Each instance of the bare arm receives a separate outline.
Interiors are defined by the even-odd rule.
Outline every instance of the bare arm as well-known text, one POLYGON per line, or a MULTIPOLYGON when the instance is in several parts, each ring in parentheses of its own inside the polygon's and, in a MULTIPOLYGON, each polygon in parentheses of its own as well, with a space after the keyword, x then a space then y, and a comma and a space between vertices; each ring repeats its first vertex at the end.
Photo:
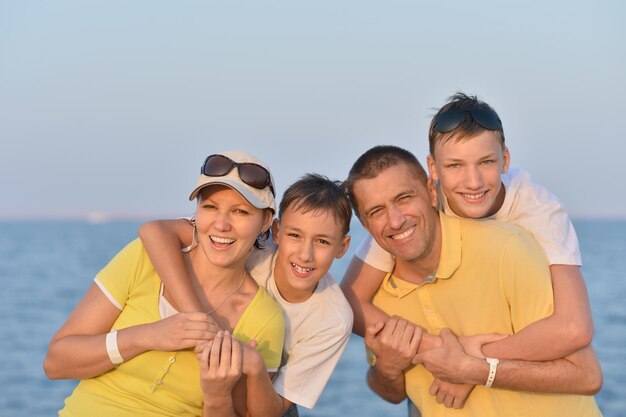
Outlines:
POLYGON ((564 357, 590 344, 593 336, 593 324, 586 287, 579 267, 571 265, 551 265, 550 269, 554 295, 554 311, 552 315, 531 324, 517 333, 504 340, 483 346, 483 352, 486 356, 511 359, 521 359, 539 361, 556 359, 564 357))
POLYGON ((367 326, 380 322, 386 321, 389 317, 387 314, 371 303, 371 300, 380 286, 386 274, 387 273, 370 266, 354 255, 345 273, 340 285, 354 313, 353 332, 358 335, 364 337, 367 326))
MULTIPOLYGON (((564 358, 551 361, 538 362, 514 360, 502 360, 498 366, 494 386, 503 388, 526 391, 589 395, 594 395, 602 386, 602 373, 598 362, 592 349, 587 347, 564 358)), ((417 355, 413 360, 414 364, 422 363, 435 377, 449 382, 481 385, 486 382, 490 367, 484 359, 474 357, 466 354, 456 338, 449 329, 443 329, 441 335, 443 342, 442 346, 417 355)))
POLYGON ((162 280, 168 293, 172 298, 176 308, 182 312, 203 311, 202 306, 192 286, 185 263, 181 248, 190 245, 192 241, 193 228, 190 222, 184 219, 164 220, 153 221, 143 224, 139 229, 138 233, 144 246, 157 273, 162 280))
POLYGON ((277 394, 272 384, 271 375, 267 371, 262 357, 260 353, 250 346, 243 346, 244 355, 243 370, 247 379, 246 383, 247 395, 247 407, 249 416, 276 417, 282 416, 292 403, 277 394))
MULTIPOLYGON (((96 376, 114 368, 106 350, 105 338, 120 312, 106 297, 96 284, 92 284, 84 297, 52 339, 44 363, 44 370, 50 379, 82 379, 96 376)), ((204 313, 183 313, 157 322, 129 327, 118 331, 117 339, 119 351, 125 361, 149 350, 178 350, 194 346, 202 341, 212 338, 216 328, 212 327, 204 313)))

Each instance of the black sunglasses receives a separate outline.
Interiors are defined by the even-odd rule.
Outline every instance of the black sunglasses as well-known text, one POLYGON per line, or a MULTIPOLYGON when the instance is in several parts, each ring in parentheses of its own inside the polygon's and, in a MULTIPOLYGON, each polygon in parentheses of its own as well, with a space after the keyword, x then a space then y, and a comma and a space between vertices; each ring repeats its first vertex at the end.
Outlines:
POLYGON ((432 129, 440 133, 447 133, 457 128, 465 119, 469 115, 473 121, 482 127, 488 130, 497 130, 502 131, 502 123, 496 112, 488 108, 476 108, 464 110, 456 108, 453 108, 442 113, 436 116, 432 129))
POLYGON ((268 187, 275 198, 275 192, 271 180, 270 173, 263 167, 255 163, 239 163, 234 161, 226 156, 218 154, 214 154, 207 157, 201 169, 201 174, 212 177, 217 177, 224 176, 231 172, 233 168, 237 167, 240 179, 246 184, 254 188, 261 190, 268 187))

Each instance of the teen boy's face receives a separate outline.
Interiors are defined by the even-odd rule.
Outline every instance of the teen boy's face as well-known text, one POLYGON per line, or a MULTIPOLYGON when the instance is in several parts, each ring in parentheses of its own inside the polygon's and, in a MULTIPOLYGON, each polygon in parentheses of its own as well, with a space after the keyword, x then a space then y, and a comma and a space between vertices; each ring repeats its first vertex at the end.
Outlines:
POLYGON ((452 140, 443 143, 439 142, 435 144, 434 155, 428 157, 428 166, 432 179, 438 181, 452 211, 460 217, 473 218, 481 218, 493 215, 500 209, 504 200, 505 191, 501 181, 501 174, 508 170, 510 160, 508 149, 503 147, 497 134, 492 131, 485 131, 469 139, 464 138, 460 141, 452 140))
POLYGON ((304 212, 288 207, 281 216, 280 220, 275 220, 272 227, 272 233, 275 241, 278 246, 278 251, 274 274, 277 286, 283 298, 290 302, 302 302, 309 298, 315 289, 318 283, 328 271, 333 261, 343 256, 348 248, 350 237, 343 234, 343 229, 332 213, 326 210, 304 212))

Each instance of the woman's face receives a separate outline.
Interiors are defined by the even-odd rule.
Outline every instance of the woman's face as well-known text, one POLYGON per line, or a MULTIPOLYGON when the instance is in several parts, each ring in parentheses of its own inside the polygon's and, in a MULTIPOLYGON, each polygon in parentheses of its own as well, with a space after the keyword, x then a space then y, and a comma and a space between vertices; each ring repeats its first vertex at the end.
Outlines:
POLYGON ((198 201, 195 218, 198 235, 199 244, 210 262, 216 266, 227 267, 243 265, 247 256, 259 234, 268 229, 272 219, 271 210, 262 210, 253 206, 236 191, 228 187, 220 185, 211 185, 206 187, 201 191, 198 201))

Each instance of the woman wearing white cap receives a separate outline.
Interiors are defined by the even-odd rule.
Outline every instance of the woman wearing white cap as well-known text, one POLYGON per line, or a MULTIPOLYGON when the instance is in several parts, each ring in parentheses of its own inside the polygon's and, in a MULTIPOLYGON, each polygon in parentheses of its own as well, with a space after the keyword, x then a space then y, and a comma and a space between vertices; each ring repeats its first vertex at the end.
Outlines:
POLYGON ((139 239, 130 243, 99 273, 84 297, 52 340, 43 366, 49 378, 82 379, 73 393, 67 400, 60 416, 194 416, 201 415, 232 416, 249 414, 264 415, 262 386, 270 386, 267 372, 278 368, 282 351, 284 320, 278 306, 249 275, 245 268, 246 255, 268 232, 275 210, 273 180, 266 165, 242 151, 208 156, 202 168, 202 174, 189 200, 197 199, 194 240, 185 257, 193 286, 207 313, 180 313, 168 302, 169 294, 156 273, 139 239), (246 401, 246 385, 255 397, 253 401, 246 401), (247 344, 255 340, 256 350, 247 344), (198 348, 198 358, 191 349, 198 348))

